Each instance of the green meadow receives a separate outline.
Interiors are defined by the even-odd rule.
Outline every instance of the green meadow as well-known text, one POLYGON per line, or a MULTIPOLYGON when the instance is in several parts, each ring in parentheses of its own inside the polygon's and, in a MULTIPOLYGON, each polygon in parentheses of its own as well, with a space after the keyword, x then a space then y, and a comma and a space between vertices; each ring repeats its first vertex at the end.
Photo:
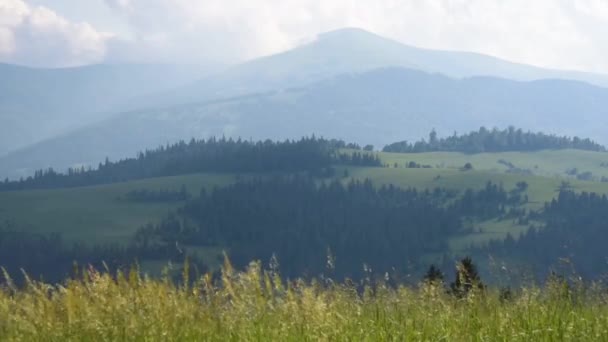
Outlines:
POLYGON ((107 185, 61 189, 6 192, 0 194, 0 221, 10 225, 14 229, 36 233, 44 233, 59 232, 66 241, 77 241, 98 243, 126 241, 142 225, 158 221, 170 211, 177 208, 181 203, 139 203, 125 200, 124 197, 129 191, 145 189, 156 191, 163 189, 172 190, 179 190, 183 184, 194 196, 202 189, 225 185, 235 180, 235 176, 227 174, 196 174, 190 175, 148 179, 107 185))
MULTIPOLYGON (((557 191, 565 180, 573 190, 608 194, 608 183, 598 181, 603 176, 608 177, 608 169, 601 164, 608 161, 608 153, 592 152, 573 150, 555 151, 489 153, 475 154, 451 153, 444 152, 407 154, 395 153, 380 153, 380 158, 388 167, 381 168, 363 167, 337 167, 336 177, 343 177, 346 169, 349 176, 343 179, 371 179, 376 185, 387 184, 421 189, 446 188, 462 191, 468 188, 481 188, 489 181, 503 185, 508 190, 514 188, 517 182, 524 181, 529 184, 527 191, 529 202, 524 206, 530 210, 537 210, 557 195, 557 191), (588 181, 579 180, 565 172, 575 167, 582 172, 591 172, 596 179, 588 181), (502 160, 532 172, 524 174, 508 172, 509 168, 502 160), (405 168, 408 162, 431 166, 431 168, 405 168), (461 168, 468 162, 474 168, 466 171, 461 168)), ((156 191, 163 189, 178 190, 183 184, 194 196, 202 189, 225 185, 236 181, 237 176, 230 174, 194 174, 181 176, 156 178, 97 186, 62 189, 9 192, 0 193, 0 222, 14 229, 37 233, 58 232, 68 241, 121 243, 129 239, 136 230, 143 225, 157 222, 169 212, 180 206, 180 202, 166 203, 141 203, 125 200, 124 196, 130 191, 145 189, 156 191)), ((475 232, 452 239, 450 246, 456 251, 494 239, 503 238, 509 232, 515 237, 527 228, 510 221, 489 220, 474 223, 475 232)))
POLYGON ((475 169, 497 172, 507 172, 510 168, 500 161, 511 163, 515 167, 522 170, 528 170, 536 175, 548 177, 567 177, 566 171, 576 168, 579 173, 590 172, 599 179, 603 176, 608 178, 608 153, 577 150, 546 150, 534 152, 512 152, 490 153, 468 154, 453 152, 409 153, 381 153, 382 160, 393 167, 395 162, 402 166, 407 162, 414 161, 423 165, 429 165, 435 168, 445 168, 452 169, 461 167, 469 161, 475 169))

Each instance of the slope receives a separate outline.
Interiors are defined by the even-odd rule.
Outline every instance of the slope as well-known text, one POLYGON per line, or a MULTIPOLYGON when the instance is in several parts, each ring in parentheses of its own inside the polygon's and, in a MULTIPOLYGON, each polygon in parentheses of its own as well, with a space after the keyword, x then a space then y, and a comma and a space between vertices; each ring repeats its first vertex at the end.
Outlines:
MULTIPOLYGON (((349 177, 343 180, 369 178, 377 185, 392 184, 405 188, 431 189, 441 187, 462 191, 468 188, 480 189, 489 181, 502 185, 507 189, 513 189, 517 182, 524 181, 529 184, 526 194, 530 197, 525 209, 540 209, 544 203, 554 198, 563 181, 568 181, 573 190, 608 194, 608 183, 593 181, 583 181, 567 176, 564 172, 564 167, 575 167, 608 176, 608 170, 600 166, 608 157, 608 153, 566 150, 517 153, 510 152, 469 155, 458 153, 431 153, 409 154, 381 153, 380 158, 391 167, 383 168, 338 166, 336 175, 341 177, 347 168, 349 177), (534 174, 524 174, 510 173, 508 168, 501 164, 501 159, 523 167, 535 165, 534 174), (431 165, 432 168, 405 168, 405 163, 411 161, 425 165, 431 165), (461 171, 461 166, 470 161, 474 167, 472 171, 461 171)), ((196 195, 203 186, 207 189, 232 183, 237 179, 237 175, 209 173, 157 178, 98 186, 64 189, 5 192, 0 193, 0 226, 7 224, 18 230, 40 233, 60 232, 69 241, 124 242, 142 225, 156 222, 181 204, 178 202, 143 203, 125 200, 125 195, 132 190, 178 190, 183 184, 191 194, 196 195)), ((483 242, 489 239, 503 237, 508 231, 515 235, 526 228, 509 221, 477 223, 478 233, 463 236, 454 241, 453 249, 465 248, 471 241, 483 242)))
POLYGON ((175 140, 224 135, 228 136, 258 139, 284 139, 313 134, 327 136, 379 146, 405 139, 411 140, 423 137, 434 127, 442 135, 473 130, 480 126, 493 127, 506 127, 510 125, 550 133, 589 137, 601 143, 606 142, 604 133, 608 127, 608 90, 579 82, 554 80, 523 82, 484 77, 459 79, 407 69, 387 68, 354 75, 343 75, 305 87, 180 106, 130 112, 19 151, 0 159, 0 175, 15 176, 32 173, 34 169, 51 166, 58 168, 96 162, 108 156, 113 159, 132 155, 140 150, 175 140))
MULTIPOLYGON (((324 89, 330 96, 337 93, 349 97, 351 88, 332 89, 361 79, 356 75, 380 68, 397 67, 433 73, 440 73, 457 79, 481 75, 526 81, 551 78, 577 80, 601 86, 608 85, 604 75, 540 69, 474 53, 422 49, 406 45, 359 29, 349 28, 322 34, 314 41, 283 53, 256 59, 200 79, 200 74, 189 69, 160 66, 93 66, 73 69, 43 70, 6 66, 0 67, 0 156, 18 148, 31 148, 17 152, 1 163, 0 175, 16 176, 30 173, 32 168, 47 166, 63 166, 96 161, 105 157, 118 158, 145 148, 177 139, 221 134, 263 137, 295 137, 287 134, 278 134, 270 120, 279 120, 280 131, 302 135, 316 132, 335 136, 336 123, 342 132, 350 129, 367 131, 367 124, 379 139, 352 133, 353 140, 381 144, 405 138, 414 139, 433 127, 440 128, 444 118, 436 119, 438 111, 455 119, 456 125, 447 131, 471 129, 467 116, 460 121, 460 115, 476 116, 482 120, 474 124, 487 126, 512 124, 559 133, 571 126, 568 120, 554 115, 581 113, 590 116, 577 134, 593 137, 603 136, 603 123, 594 121, 603 100, 597 100, 597 89, 581 84, 573 91, 559 80, 544 81, 542 98, 537 92, 526 96, 527 88, 514 83, 505 88, 503 82, 487 79, 477 82, 477 88, 454 89, 438 76, 431 82, 402 86, 376 79, 369 93, 353 92, 352 98, 376 100, 379 96, 390 95, 391 88, 413 92, 407 103, 391 101, 391 108, 377 103, 358 103, 356 109, 336 101, 331 103, 310 89, 324 89), (60 161, 67 152, 43 148, 47 143, 55 147, 65 142, 68 147, 83 144, 81 137, 68 142, 60 134, 108 117, 127 108, 141 110, 112 121, 113 127, 97 126, 102 133, 93 132, 93 141, 103 141, 96 155, 93 150, 69 151, 76 156, 60 161), (356 116, 376 115, 404 117, 414 123, 412 129, 393 136, 385 120, 370 124, 368 119, 356 116), (294 109, 306 111, 304 115, 323 116, 320 121, 311 122, 300 128, 291 128, 302 121, 289 116, 294 109), (121 134, 138 136, 108 146, 114 139, 125 139, 111 132, 122 125, 121 134), (305 88, 304 93, 310 93, 312 103, 302 105, 302 91, 294 93, 293 88, 305 88), (513 102, 513 93, 525 98, 525 109, 513 102), (430 109, 417 107, 421 101, 431 101, 430 109), (40 150, 44 160, 29 154, 40 150), (508 120, 509 115, 516 115, 522 122, 508 120), (213 106, 186 105, 214 102, 213 106), (342 119, 343 114, 352 114, 353 118, 342 119), (328 89, 335 77, 341 79, 328 89), (183 86, 179 85, 196 79, 200 80, 183 86), (29 163, 13 162, 23 158, 29 163), (421 99, 414 97, 424 90, 421 99), (31 144, 38 141, 43 142, 36 147, 31 144), (280 93, 269 97, 268 92, 280 93), (316 87, 319 82, 327 87, 316 87)), ((90 128, 74 133, 77 137, 88 136, 90 128)))
POLYGON ((82 67, 58 69, 36 69, 0 63, 0 155, 71 129, 107 117, 109 113, 130 108, 136 104, 128 101, 150 93, 165 91, 203 76, 203 71, 196 68, 161 65, 94 65, 82 67))
POLYGON ((125 196, 129 191, 145 189, 154 191, 165 190, 173 191, 185 186, 191 193, 196 194, 203 188, 210 188, 223 185, 234 181, 234 175, 226 174, 197 174, 181 176, 157 178, 100 186, 95 186, 67 189, 24 191, 7 192, 0 194, 0 227, 4 225, 16 230, 44 234, 58 232, 69 242, 87 242, 98 243, 115 242, 119 243, 126 242, 138 228, 146 224, 160 220, 169 211, 177 208, 181 202, 171 202, 143 203, 126 200, 125 196))
POLYGON ((486 55, 467 52, 433 50, 414 47, 356 28, 346 28, 320 34, 315 40, 285 52, 252 60, 228 69, 213 76, 175 90, 155 99, 155 103, 170 104, 204 100, 220 97, 228 97, 258 92, 302 86, 346 73, 359 73, 386 67, 403 67, 433 73, 440 73, 450 77, 459 78, 478 76, 490 76, 525 81, 544 79, 565 79, 582 81, 604 87, 608 87, 608 75, 546 69, 510 62, 486 55))

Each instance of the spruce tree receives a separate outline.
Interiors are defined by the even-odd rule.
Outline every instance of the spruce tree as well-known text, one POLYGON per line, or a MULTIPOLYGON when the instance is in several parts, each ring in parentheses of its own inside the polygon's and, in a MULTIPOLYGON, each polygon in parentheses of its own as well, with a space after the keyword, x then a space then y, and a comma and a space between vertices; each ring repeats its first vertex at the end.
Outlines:
POLYGON ((483 290, 485 286, 481 280, 476 267, 470 257, 465 257, 456 265, 456 277, 454 282, 450 284, 452 294, 457 297, 460 298, 466 297, 473 289, 483 290))
POLYGON ((437 285, 442 284, 444 281, 444 275, 442 271, 437 267, 433 264, 431 264, 431 265, 424 276, 423 281, 428 284, 437 285))

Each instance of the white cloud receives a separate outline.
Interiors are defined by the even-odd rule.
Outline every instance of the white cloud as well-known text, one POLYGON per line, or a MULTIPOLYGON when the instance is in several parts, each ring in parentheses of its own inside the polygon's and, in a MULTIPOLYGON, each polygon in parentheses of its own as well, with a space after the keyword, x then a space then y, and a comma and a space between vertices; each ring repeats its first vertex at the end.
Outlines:
MULTIPOLYGON (((608 72, 608 0, 376 0, 372 1, 344 0, 104 0, 115 16, 110 22, 128 23, 129 34, 125 35, 123 26, 119 37, 103 33, 86 23, 70 22, 51 9, 29 5, 23 0, 0 0, 0 60, 37 65, 72 65, 103 61, 160 62, 180 62, 193 63, 209 61, 234 62, 286 50, 314 37, 318 33, 348 26, 355 26, 416 46, 439 49, 464 50, 489 54, 514 61, 548 67, 608 72)), ((52 0, 65 5, 67 0, 52 0)), ((44 1, 51 8, 53 1, 44 1)))
POLYGON ((139 46, 135 51, 145 51, 142 55, 190 61, 206 59, 238 60, 277 52, 291 47, 317 33, 347 26, 357 26, 408 43, 428 48, 467 50, 490 54, 516 61, 550 67, 584 69, 608 72, 608 45, 606 41, 608 26, 608 1, 604 0, 424 0, 377 0, 371 1, 343 0, 105 0, 109 5, 128 20, 134 32, 134 40, 130 42, 139 46))
POLYGON ((110 34, 99 32, 86 22, 72 23, 50 9, 42 6, 33 7, 21 0, 0 0, 0 61, 36 66, 59 67, 79 65, 99 62, 104 59, 106 52, 106 41, 111 38, 110 34))
POLYGON ((14 1, 8 0, 0 2, 0 57, 8 55, 14 52, 16 46, 13 32, 13 28, 19 25, 28 11, 27 6, 23 2, 16 0, 14 1))

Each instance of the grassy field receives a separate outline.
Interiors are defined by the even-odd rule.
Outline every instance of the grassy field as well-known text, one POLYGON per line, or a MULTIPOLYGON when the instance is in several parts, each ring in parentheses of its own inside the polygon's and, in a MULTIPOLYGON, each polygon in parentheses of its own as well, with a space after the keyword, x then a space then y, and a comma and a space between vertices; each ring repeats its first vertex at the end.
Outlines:
POLYGON ((158 178, 107 185, 65 189, 8 192, 0 193, 0 223, 7 222, 16 229, 38 233, 60 232, 66 241, 90 241, 95 243, 127 241, 138 228, 144 224, 157 222, 171 210, 176 208, 181 203, 138 203, 122 199, 129 191, 145 189, 154 190, 178 190, 183 185, 196 196, 202 187, 210 188, 234 182, 236 176, 224 174, 199 174, 183 176, 158 178))
MULTIPOLYGON (((524 181, 530 185, 527 191, 529 201, 524 207, 529 210, 537 210, 555 197, 562 182, 567 181, 573 190, 608 194, 608 183, 601 182, 601 177, 608 177, 608 168, 601 165, 608 165, 608 153, 582 151, 578 150, 561 150, 557 151, 517 152, 469 154, 446 152, 422 153, 379 153, 382 160, 389 168, 353 168, 349 170, 351 176, 357 178, 370 178, 381 184, 393 184, 405 187, 428 188, 442 187, 461 190, 469 188, 480 189, 489 181, 501 184, 508 190, 514 188, 517 182, 524 181), (584 182, 565 172, 574 168, 578 169, 578 173, 591 172, 594 180, 584 182), (409 161, 422 165, 428 165, 433 168, 404 168, 409 161), (530 174, 513 173, 507 172, 514 167, 520 169, 530 171, 530 174), (471 163, 474 170, 462 171, 462 167, 467 163, 471 163)), ((510 220, 506 221, 489 220, 476 223, 474 227, 480 231, 454 238, 450 242, 451 250, 457 252, 465 249, 472 245, 482 244, 492 239, 502 239, 509 233, 515 237, 527 229, 510 220)))
MULTIPOLYGON (((403 187, 413 187, 421 189, 441 187, 460 190, 464 190, 468 188, 480 189, 489 181, 503 185, 508 190, 513 189, 518 181, 525 181, 530 185, 526 193, 529 197, 529 201, 524 207, 529 210, 537 210, 557 195, 557 190, 565 179, 558 177, 526 176, 494 171, 477 169, 470 171, 464 171, 454 168, 424 169, 389 168, 349 168, 349 174, 355 178, 369 178, 374 180, 376 184, 393 184, 403 187)), ((466 249, 472 244, 479 245, 487 242, 492 239, 503 239, 509 232, 514 238, 527 229, 510 220, 504 221, 489 220, 475 223, 475 229, 481 232, 455 237, 450 242, 450 248, 455 252, 466 249)), ((568 180, 573 190, 578 191, 596 192, 608 195, 608 183, 573 180, 568 180)))
POLYGON ((504 300, 499 300, 499 291, 490 289, 473 293, 459 299, 448 294, 441 285, 428 285, 417 288, 405 287, 394 288, 379 284, 366 286, 362 294, 353 285, 321 281, 284 283, 274 272, 263 271, 258 263, 253 263, 247 272, 237 274, 228 265, 224 267, 221 283, 213 283, 208 275, 195 282, 193 286, 176 285, 169 281, 145 278, 134 272, 116 278, 90 270, 82 280, 71 280, 59 286, 31 282, 25 289, 0 288, 0 340, 8 341, 339 341, 608 341, 608 308, 606 293, 599 287, 566 286, 561 282, 550 282, 544 288, 531 287, 519 289, 504 300))
POLYGON ((548 177, 568 177, 566 171, 576 168, 578 173, 591 172, 596 179, 600 180, 602 176, 608 177, 608 153, 574 150, 547 150, 535 152, 512 152, 469 154, 450 152, 418 153, 414 154, 388 153, 380 153, 381 159, 392 167, 396 163, 402 167, 408 162, 413 161, 423 165, 429 165, 435 168, 459 169, 469 161, 475 169, 496 172, 505 172, 510 169, 504 162, 510 163, 516 168, 523 170, 528 170, 536 175, 548 177))
MULTIPOLYGON (((517 182, 524 180, 529 184, 528 190, 529 202, 526 207, 533 210, 541 208, 544 203, 554 198, 561 183, 566 179, 575 191, 590 191, 608 194, 608 183, 577 180, 565 174, 566 170, 575 167, 579 170, 592 172, 595 177, 608 176, 608 168, 602 167, 602 163, 608 162, 608 153, 566 150, 523 153, 513 152, 469 155, 460 153, 430 153, 410 154, 380 153, 381 160, 391 167, 385 168, 348 167, 349 176, 358 179, 370 178, 377 184, 393 184, 403 187, 430 188, 442 187, 460 190, 483 187, 487 181, 503 184, 507 190, 513 188, 517 182), (508 167, 499 160, 507 161, 518 168, 534 170, 532 175, 507 173, 508 167), (404 168, 405 164, 411 161, 424 165, 432 165, 430 169, 404 168), (468 162, 472 163, 474 170, 462 171, 461 167, 468 162)), ((10 192, 0 193, 0 225, 7 222, 16 229, 39 233, 60 232, 67 241, 102 242, 126 242, 136 229, 147 223, 156 222, 171 210, 176 208, 181 203, 135 203, 120 199, 131 190, 146 189, 152 190, 169 189, 177 190, 184 184, 191 193, 196 194, 203 187, 221 186, 235 181, 235 175, 217 174, 199 174, 182 176, 158 178, 107 185, 67 189, 10 192)), ((489 221, 475 223, 475 228, 482 231, 452 239, 450 243, 453 250, 461 250, 473 243, 484 243, 490 239, 504 237, 508 232, 515 236, 526 229, 510 221, 489 221)), ((343 175, 343 169, 338 169, 338 176, 343 175)))

